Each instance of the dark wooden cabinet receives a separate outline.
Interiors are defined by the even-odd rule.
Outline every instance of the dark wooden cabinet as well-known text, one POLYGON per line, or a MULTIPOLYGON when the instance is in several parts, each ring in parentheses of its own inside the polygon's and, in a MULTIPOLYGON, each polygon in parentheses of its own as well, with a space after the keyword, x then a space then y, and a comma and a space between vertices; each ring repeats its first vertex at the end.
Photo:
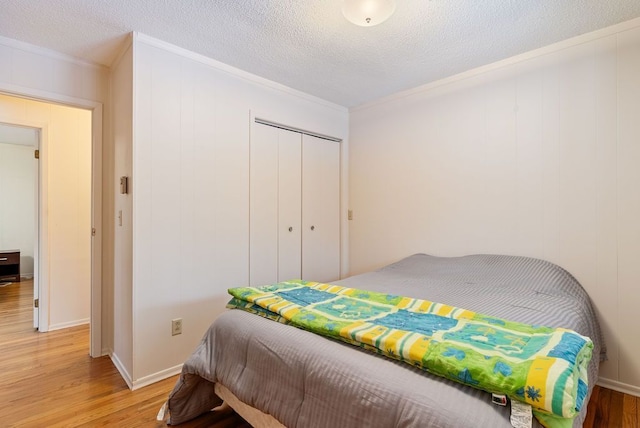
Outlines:
POLYGON ((20 250, 0 250, 0 281, 20 281, 20 250))

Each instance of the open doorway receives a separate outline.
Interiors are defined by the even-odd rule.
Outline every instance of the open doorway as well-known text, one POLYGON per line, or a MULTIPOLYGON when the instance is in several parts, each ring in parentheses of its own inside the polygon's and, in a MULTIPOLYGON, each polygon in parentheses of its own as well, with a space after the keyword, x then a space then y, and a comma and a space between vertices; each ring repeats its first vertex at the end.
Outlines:
MULTIPOLYGON (((41 332, 90 323, 92 300, 92 173, 92 111, 84 109, 0 94, 0 119, 13 142, 5 142, 4 162, 13 166, 3 170, 8 175, 12 169, 12 176, 0 184, 0 251, 19 252, 20 268, 20 279, 27 279, 20 287, 28 286, 31 272, 33 280, 33 298, 38 307, 34 312, 34 324, 41 332), (13 193, 14 199, 28 199, 23 193, 16 198, 12 188, 20 188, 24 193, 31 184, 32 213, 18 212, 5 203, 13 193), (30 185, 27 176, 26 144, 16 144, 16 132, 35 132, 36 142, 29 150, 32 161, 30 185), (15 240, 19 222, 27 223, 29 218, 33 219, 33 243, 30 247, 25 238, 15 240), (11 215, 2 216, 3 211, 10 211, 11 215), (39 152, 37 161, 34 153, 37 148, 39 152), (6 240, 1 234, 3 230, 9 230, 5 234, 6 240), (20 160, 14 156, 20 151, 20 160), (28 273, 30 261, 33 267, 28 273)), ((19 292, 23 303, 27 292, 19 292)), ((29 204, 22 203, 23 209, 29 204)))
POLYGON ((38 327, 38 308, 31 308, 38 292, 38 283, 35 275, 38 270, 38 219, 39 205, 38 178, 39 170, 35 156, 39 147, 40 129, 0 123, 0 316, 2 320, 1 332, 19 333, 38 327))

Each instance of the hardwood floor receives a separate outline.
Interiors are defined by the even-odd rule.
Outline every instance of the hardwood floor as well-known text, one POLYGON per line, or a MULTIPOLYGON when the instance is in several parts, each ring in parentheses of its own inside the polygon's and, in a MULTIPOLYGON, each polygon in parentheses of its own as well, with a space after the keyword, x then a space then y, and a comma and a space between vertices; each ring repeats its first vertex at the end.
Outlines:
MULTIPOLYGON (((31 304, 33 297, 31 280, 0 287, 0 427, 96 427, 100 426, 119 427, 165 427, 165 423, 155 421, 156 415, 176 381, 176 376, 135 391, 130 391, 108 357, 92 359, 88 356, 89 340, 89 326, 81 326, 45 333, 33 331, 31 304)), ((640 398, 595 386, 584 428, 621 427, 628 428, 639 427, 640 415, 640 398)), ((178 426, 187 428, 204 427, 216 428, 249 427, 247 423, 232 411, 207 414, 193 421, 178 426)))
MULTIPOLYGON (((37 333, 32 326, 33 281, 24 281, 0 288, 0 427, 96 427, 100 426, 119 427, 166 427, 165 423, 155 421, 156 415, 177 380, 176 376, 135 391, 130 391, 108 357, 92 359, 88 354, 89 344, 89 326, 85 325, 46 333, 37 333)), ((249 425, 231 410, 220 413, 210 413, 190 422, 178 426, 187 428, 204 427, 218 428, 249 427, 249 425)))

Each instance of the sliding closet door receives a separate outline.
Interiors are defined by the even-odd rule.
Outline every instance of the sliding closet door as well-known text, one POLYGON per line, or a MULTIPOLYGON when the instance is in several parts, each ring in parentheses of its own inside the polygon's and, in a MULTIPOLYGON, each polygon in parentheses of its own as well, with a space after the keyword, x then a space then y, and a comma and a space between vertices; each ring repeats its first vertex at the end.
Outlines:
POLYGON ((340 186, 340 143, 260 124, 255 124, 251 138, 250 169, 250 285, 257 286, 298 278, 327 282, 339 279, 340 271, 340 186))
POLYGON ((301 277, 301 153, 302 135, 298 133, 255 123, 251 140, 250 165, 250 285, 255 286, 264 285, 301 277))
POLYGON ((340 143, 306 135, 303 134, 302 155, 302 277, 306 280, 328 282, 339 279, 340 273, 340 143))
POLYGON ((302 134, 279 129, 278 158, 278 190, 279 223, 278 230, 278 281, 283 281, 301 278, 301 235, 301 146, 302 134))
POLYGON ((277 282, 278 274, 278 149, 278 129, 271 127, 256 124, 253 128, 250 145, 250 273, 249 277, 251 286, 258 286, 277 282))

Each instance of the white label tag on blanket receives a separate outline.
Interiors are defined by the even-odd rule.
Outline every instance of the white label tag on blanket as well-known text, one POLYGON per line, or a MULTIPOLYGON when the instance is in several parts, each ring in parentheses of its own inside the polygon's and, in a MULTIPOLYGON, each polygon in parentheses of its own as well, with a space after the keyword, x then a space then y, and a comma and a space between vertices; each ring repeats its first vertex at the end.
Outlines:
POLYGON ((508 402, 507 400, 507 396, 505 395, 492 393, 492 403, 498 405, 502 406, 506 406, 508 402))
POLYGON ((511 415, 510 419, 511 425, 515 428, 532 428, 532 409, 530 405, 525 403, 520 402, 515 400, 511 400, 511 415))
POLYGON ((158 421, 165 421, 166 417, 166 413, 168 406, 168 401, 163 404, 158 413, 156 419, 158 421))

